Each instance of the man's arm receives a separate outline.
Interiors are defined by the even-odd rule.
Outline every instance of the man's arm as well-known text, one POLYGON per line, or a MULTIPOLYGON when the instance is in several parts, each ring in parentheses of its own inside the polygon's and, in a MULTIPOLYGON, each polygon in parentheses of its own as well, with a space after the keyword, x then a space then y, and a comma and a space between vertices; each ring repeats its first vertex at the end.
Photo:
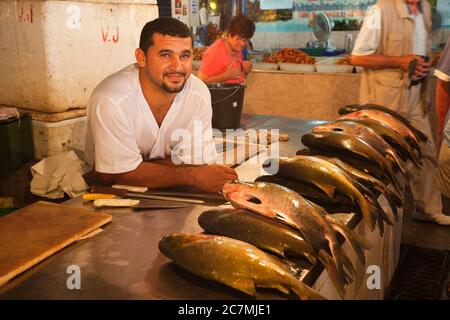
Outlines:
POLYGON ((420 56, 415 55, 397 56, 388 56, 376 53, 368 55, 351 55, 351 63, 354 65, 361 66, 365 68, 374 69, 399 68, 405 71, 408 71, 409 64, 414 60, 417 60, 417 65, 415 71, 415 76, 424 76, 428 74, 429 69, 430 65, 420 56))
POLYGON ((137 186, 143 186, 155 189, 160 188, 168 188, 183 185, 196 187, 203 191, 211 192, 215 192, 220 190, 224 183, 230 180, 234 180, 238 178, 236 172, 232 169, 224 166, 216 165, 204 165, 200 166, 188 165, 174 165, 170 158, 160 160, 143 162, 133 171, 117 174, 97 173, 98 177, 104 185, 121 184, 137 186))

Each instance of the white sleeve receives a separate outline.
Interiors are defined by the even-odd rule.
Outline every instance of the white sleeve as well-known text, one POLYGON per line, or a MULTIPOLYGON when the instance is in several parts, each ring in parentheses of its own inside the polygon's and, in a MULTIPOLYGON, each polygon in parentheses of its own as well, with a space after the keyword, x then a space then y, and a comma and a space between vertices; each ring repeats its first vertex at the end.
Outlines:
POLYGON ((115 103, 107 97, 103 95, 98 95, 93 97, 89 103, 89 128, 94 149, 94 162, 95 170, 102 173, 122 173, 134 170, 143 161, 134 131, 129 119, 115 103))
POLYGON ((380 9, 377 5, 373 5, 368 9, 366 17, 365 17, 354 46, 352 53, 352 55, 360 56, 373 54, 378 48, 380 43, 381 31, 381 14, 380 9))

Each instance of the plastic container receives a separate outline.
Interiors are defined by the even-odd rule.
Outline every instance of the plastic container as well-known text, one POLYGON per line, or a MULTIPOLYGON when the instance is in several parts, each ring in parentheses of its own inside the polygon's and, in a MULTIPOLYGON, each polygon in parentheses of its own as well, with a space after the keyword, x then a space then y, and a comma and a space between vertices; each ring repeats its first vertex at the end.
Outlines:
POLYGON ((141 30, 145 23, 158 17, 157 0, 80 0, 76 1, 40 0, 21 1, 5 0, 0 2, 0 52, 2 52, 0 62, 0 104, 47 112, 62 112, 72 108, 85 108, 93 89, 107 76, 134 62, 134 50, 138 47, 141 30))
POLYGON ((353 71, 354 66, 352 65, 340 65, 336 64, 337 61, 343 58, 344 57, 331 57, 320 61, 316 63, 316 68, 317 72, 322 73, 352 73, 353 71))
POLYGON ((303 64, 287 63, 283 63, 279 62, 280 70, 294 72, 315 72, 315 65, 311 64, 303 64))
POLYGON ((0 121, 0 172, 4 172, 13 171, 19 168, 34 157, 33 143, 32 139, 31 122, 31 118, 26 114, 22 114, 20 119, 11 119, 0 121))
POLYGON ((253 65, 253 70, 277 70, 279 69, 279 65, 276 63, 257 62, 254 62, 253 65))
POLYGON ((212 118, 212 127, 218 129, 232 129, 239 128, 243 106, 245 89, 245 85, 241 84, 213 83, 215 84, 207 84, 211 95, 213 113, 212 118))

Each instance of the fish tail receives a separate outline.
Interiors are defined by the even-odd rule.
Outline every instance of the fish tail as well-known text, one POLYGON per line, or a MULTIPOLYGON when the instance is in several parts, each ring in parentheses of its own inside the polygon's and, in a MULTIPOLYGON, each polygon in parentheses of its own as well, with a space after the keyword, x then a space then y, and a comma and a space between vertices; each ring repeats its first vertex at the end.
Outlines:
POLYGON ((324 250, 320 250, 319 253, 319 260, 324 266, 327 271, 329 277, 330 277, 331 281, 337 292, 341 298, 344 298, 345 294, 344 282, 340 280, 342 279, 338 276, 338 273, 336 267, 333 260, 332 259, 324 250))
POLYGON ((396 221, 398 221, 398 211, 397 207, 398 203, 395 198, 395 195, 392 193, 388 191, 385 193, 383 193, 383 194, 387 200, 394 216, 396 221))
POLYGON ((372 232, 375 228, 375 221, 378 220, 379 215, 378 212, 379 210, 374 206, 362 195, 361 196, 357 201, 363 215, 364 219, 372 232))
POLYGON ((352 248, 362 265, 365 265, 365 256, 363 250, 364 249, 368 250, 373 246, 369 241, 352 230, 346 227, 341 221, 330 216, 326 216, 332 225, 333 229, 344 237, 348 242, 352 248))

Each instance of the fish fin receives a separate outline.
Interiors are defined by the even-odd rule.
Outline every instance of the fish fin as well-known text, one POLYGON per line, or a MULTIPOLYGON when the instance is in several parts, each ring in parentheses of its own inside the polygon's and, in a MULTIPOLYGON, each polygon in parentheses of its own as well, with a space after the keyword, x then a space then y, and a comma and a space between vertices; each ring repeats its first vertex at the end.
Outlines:
POLYGON ((335 186, 326 184, 316 184, 316 186, 326 193, 327 196, 332 200, 334 197, 335 192, 336 188, 335 186))
POLYGON ((333 260, 332 259, 324 250, 320 250, 319 253, 319 260, 324 266, 332 283, 340 297, 344 299, 345 293, 344 282, 342 281, 338 275, 336 267, 333 260))
POLYGON ((270 288, 272 288, 276 289, 281 292, 287 295, 290 293, 290 290, 284 286, 280 284, 276 285, 271 285, 270 288))
POLYGON ((245 280, 241 279, 240 280, 228 281, 224 281, 225 284, 235 289, 245 293, 251 296, 255 296, 256 294, 256 289, 253 280, 247 279, 249 280, 245 280))

